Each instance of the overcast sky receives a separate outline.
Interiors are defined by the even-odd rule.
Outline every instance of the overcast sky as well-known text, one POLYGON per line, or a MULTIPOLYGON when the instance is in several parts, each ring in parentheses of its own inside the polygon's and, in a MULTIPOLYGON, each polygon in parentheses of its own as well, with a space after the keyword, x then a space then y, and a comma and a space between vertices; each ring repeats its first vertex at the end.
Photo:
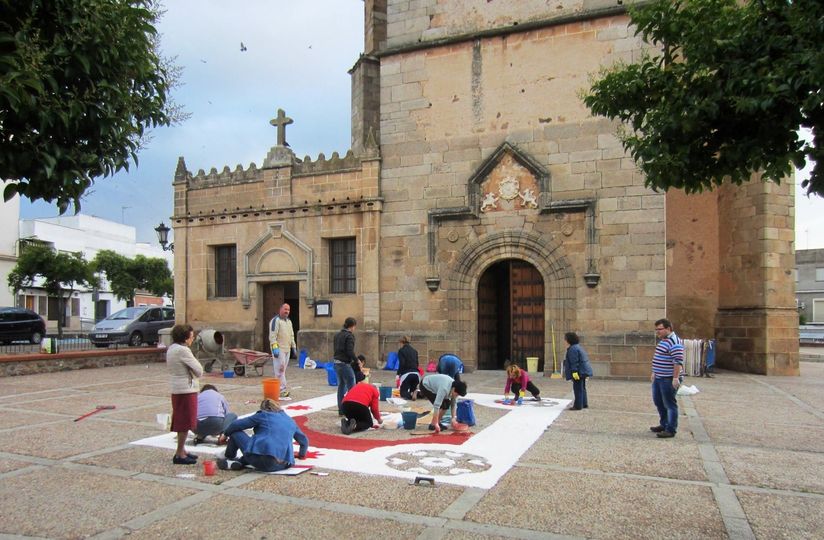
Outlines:
MULTIPOLYGON (((169 224, 172 211, 172 180, 178 156, 184 155, 188 169, 195 174, 198 169, 248 167, 252 161, 260 167, 270 147, 275 144, 275 129, 268 123, 282 107, 295 123, 287 127, 287 140, 298 157, 338 151, 342 156, 350 146, 350 78, 347 72, 363 50, 363 0, 246 0, 241 3, 211 0, 169 0, 160 27, 164 56, 177 56, 176 63, 183 67, 183 85, 175 91, 175 99, 193 116, 182 125, 154 130, 150 145, 139 154, 139 166, 93 184, 93 192, 83 202, 82 212, 137 227, 138 241, 156 242, 154 228, 161 220, 169 224), (241 52, 241 41, 247 50, 241 52)), ((796 206, 796 249, 824 248, 824 198, 807 199, 797 187, 796 206)), ((21 218, 56 216, 54 206, 39 202, 34 204, 21 200, 21 218)))

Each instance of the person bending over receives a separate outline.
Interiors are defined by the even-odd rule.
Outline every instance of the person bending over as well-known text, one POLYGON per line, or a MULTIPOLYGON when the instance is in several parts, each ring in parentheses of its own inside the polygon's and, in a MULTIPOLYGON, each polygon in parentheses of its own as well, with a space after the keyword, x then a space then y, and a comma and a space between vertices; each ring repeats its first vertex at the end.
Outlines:
POLYGON ((383 423, 379 408, 379 393, 376 387, 370 383, 360 382, 348 391, 343 400, 341 407, 344 416, 341 420, 341 432, 346 435, 357 432, 366 430, 373 426, 377 427, 373 422, 373 416, 378 426, 383 423))
POLYGON ((420 383, 420 379, 418 353, 410 344, 410 340, 409 336, 403 336, 399 341, 400 348, 398 352, 399 362, 397 373, 400 383, 400 397, 405 399, 416 400, 416 389, 420 383))
POLYGON ((540 401, 540 391, 531 380, 526 370, 521 368, 512 362, 506 367, 507 378, 504 391, 504 400, 508 399, 508 395, 511 389, 516 399, 520 396, 521 391, 525 390, 530 392, 536 401, 540 401))
POLYGON ((449 408, 451 417, 455 417, 456 400, 457 396, 465 396, 467 392, 467 387, 465 382, 459 380, 455 380, 446 375, 440 374, 431 374, 423 378, 419 388, 420 393, 433 404, 433 417, 428 428, 437 433, 448 428, 446 424, 441 422, 445 411, 449 408))
POLYGON ((197 410, 198 418, 194 442, 195 445, 202 443, 207 436, 217 436, 223 433, 227 426, 237 419, 237 415, 229 411, 229 406, 227 401, 223 395, 219 393, 214 385, 206 384, 201 389, 197 401, 197 410))

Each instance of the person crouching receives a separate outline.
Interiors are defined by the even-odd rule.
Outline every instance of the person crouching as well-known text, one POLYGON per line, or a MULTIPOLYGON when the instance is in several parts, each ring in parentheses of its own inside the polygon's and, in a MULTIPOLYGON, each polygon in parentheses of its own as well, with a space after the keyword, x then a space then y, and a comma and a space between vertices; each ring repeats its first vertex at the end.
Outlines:
POLYGON ((344 416, 341 420, 341 432, 346 435, 356 432, 363 431, 383 423, 379 408, 379 392, 375 386, 368 383, 362 382, 357 384, 346 393, 341 404, 341 412, 344 416), (377 424, 373 424, 373 416, 377 424))

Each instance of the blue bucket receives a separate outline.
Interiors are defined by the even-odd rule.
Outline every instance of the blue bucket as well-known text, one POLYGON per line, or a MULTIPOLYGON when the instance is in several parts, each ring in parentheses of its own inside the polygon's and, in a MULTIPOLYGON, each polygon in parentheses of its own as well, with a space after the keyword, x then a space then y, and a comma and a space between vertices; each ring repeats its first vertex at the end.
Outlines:
POLYGON ((391 386, 381 386, 379 390, 380 400, 385 402, 388 398, 392 397, 392 393, 393 387, 391 386))
POLYGON ((330 362, 325 365, 325 367, 327 374, 327 381, 330 386, 337 386, 338 382, 336 373, 334 369, 334 362, 330 362))
POLYGON ((299 368, 303 369, 305 364, 305 361, 308 356, 308 350, 304 349, 301 349, 299 355, 299 368))

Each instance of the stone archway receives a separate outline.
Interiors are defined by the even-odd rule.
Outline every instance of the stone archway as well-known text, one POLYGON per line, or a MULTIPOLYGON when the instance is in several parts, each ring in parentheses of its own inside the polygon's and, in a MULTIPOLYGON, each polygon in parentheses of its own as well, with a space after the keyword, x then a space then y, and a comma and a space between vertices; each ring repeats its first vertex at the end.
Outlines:
POLYGON ((559 241, 522 230, 509 230, 483 235, 464 249, 450 270, 447 283, 450 318, 450 333, 456 340, 455 347, 467 367, 477 368, 478 326, 478 299, 477 292, 481 277, 487 269, 496 263, 510 259, 517 259, 530 264, 537 270, 543 280, 544 300, 544 342, 542 360, 546 360, 546 370, 552 365, 552 329, 555 333, 556 353, 561 354, 559 338, 564 330, 571 327, 575 306, 574 272, 566 257, 559 241))

